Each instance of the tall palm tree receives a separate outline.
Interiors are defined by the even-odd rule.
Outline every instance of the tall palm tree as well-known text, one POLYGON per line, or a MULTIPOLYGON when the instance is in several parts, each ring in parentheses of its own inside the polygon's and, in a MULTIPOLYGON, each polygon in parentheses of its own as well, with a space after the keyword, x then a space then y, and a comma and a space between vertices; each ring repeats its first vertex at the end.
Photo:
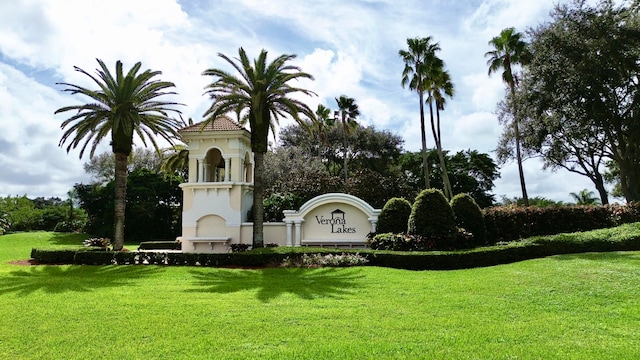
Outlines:
MULTIPOLYGON (((519 83, 518 75, 513 71, 513 67, 519 65, 527 65, 529 61, 530 55, 527 43, 522 40, 522 33, 516 32, 514 28, 510 27, 502 30, 499 36, 493 38, 489 41, 489 45, 494 49, 485 53, 485 57, 490 57, 486 64, 490 67, 488 71, 489 77, 492 73, 502 69, 502 80, 508 85, 512 97, 515 97, 515 90, 519 83)), ((522 164, 521 149, 521 139, 518 116, 518 110, 514 102, 512 110, 513 114, 514 122, 513 122, 516 153, 516 160, 518 165, 523 201, 525 206, 529 206, 529 202, 525 182, 522 164)))
POLYGON ((317 146, 317 155, 319 159, 322 159, 323 147, 328 144, 327 132, 334 124, 334 120, 331 116, 331 110, 322 104, 318 104, 317 108, 315 112, 315 117, 308 120, 310 121, 308 129, 312 137, 318 141, 317 146))
POLYGON ((301 79, 314 79, 311 75, 301 71, 299 67, 287 64, 297 55, 282 55, 267 64, 267 51, 263 49, 252 65, 243 48, 239 48, 239 58, 232 59, 223 54, 217 54, 236 70, 237 75, 221 69, 214 68, 203 71, 203 75, 213 77, 213 82, 205 88, 213 101, 212 105, 204 114, 205 118, 202 128, 224 114, 234 112, 242 124, 249 122, 251 133, 251 143, 255 161, 253 203, 253 248, 264 246, 264 235, 263 231, 264 211, 263 203, 264 191, 263 179, 264 169, 264 155, 267 151, 269 131, 274 129, 280 117, 288 115, 301 124, 303 121, 300 114, 313 119, 314 113, 305 103, 289 96, 299 93, 307 95, 316 95, 312 91, 291 86, 290 81, 301 79))
POLYGON ((347 166, 348 158, 348 139, 347 137, 350 133, 352 128, 358 126, 356 119, 360 114, 358 106, 354 98, 349 97, 345 95, 342 95, 335 99, 339 110, 335 113, 339 114, 339 119, 341 120, 343 136, 343 170, 345 183, 348 178, 348 170, 347 166))
POLYGON ((449 74, 443 67, 437 67, 432 70, 431 85, 431 92, 430 96, 432 96, 436 106, 436 122, 435 126, 432 118, 431 124, 441 169, 443 184, 445 196, 450 200, 453 196, 452 189, 448 174, 443 152, 441 138, 440 113, 445 108, 446 100, 445 96, 452 97, 454 93, 454 87, 449 74))
POLYGON ((99 67, 96 77, 78 67, 73 67, 77 71, 88 76, 98 87, 97 91, 68 83, 58 83, 67 87, 62 91, 87 96, 90 100, 86 104, 63 107, 55 111, 56 114, 71 111, 77 112, 62 123, 61 128, 65 130, 59 143, 60 147, 68 141, 67 152, 81 144, 80 159, 91 143, 90 157, 92 157, 99 143, 110 134, 111 149, 115 155, 115 176, 114 221, 113 250, 121 250, 124 242, 124 224, 128 157, 131 153, 135 134, 147 145, 147 139, 158 150, 154 136, 159 136, 171 144, 178 135, 179 122, 168 115, 172 112, 181 113, 171 106, 180 105, 175 102, 159 100, 160 96, 176 94, 168 89, 175 87, 174 83, 153 79, 162 72, 147 70, 140 72, 141 62, 137 63, 124 75, 122 62, 117 60, 115 78, 110 72, 102 60, 98 59, 99 67))
POLYGON ((178 173, 184 177, 188 172, 188 168, 189 152, 188 147, 184 144, 175 144, 170 147, 162 150, 162 159, 161 170, 166 178, 170 175, 178 173))
POLYGON ((600 203, 596 196, 594 192, 587 189, 583 189, 577 193, 571 192, 570 194, 574 200, 575 200, 577 205, 599 205, 600 203))
MULTIPOLYGON (((435 52, 440 49, 438 43, 431 43, 432 39, 430 36, 425 38, 419 38, 407 39, 408 50, 399 50, 399 56, 403 59, 405 66, 402 75, 402 79, 401 83, 404 88, 407 84, 410 90, 414 90, 418 93, 420 108, 420 121, 421 129, 422 149, 423 169, 426 188, 430 188, 429 173, 430 174, 427 156, 426 132, 424 114, 424 95, 429 89, 428 78, 432 68, 437 64, 439 59, 435 56, 435 52)), ((431 117, 433 120, 433 112, 431 112, 431 117)))

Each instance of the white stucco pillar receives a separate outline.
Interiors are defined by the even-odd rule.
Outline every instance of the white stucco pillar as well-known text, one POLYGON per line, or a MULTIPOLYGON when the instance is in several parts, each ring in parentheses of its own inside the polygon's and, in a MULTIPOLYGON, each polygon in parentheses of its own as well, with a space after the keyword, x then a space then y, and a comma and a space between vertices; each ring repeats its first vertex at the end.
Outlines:
POLYGON ((301 221, 295 221, 295 246, 301 246, 301 221))
POLYGON ((286 246, 289 247, 293 246, 292 239, 292 226, 293 224, 289 221, 287 222, 286 223, 286 233, 287 239, 286 246))
POLYGON ((371 219, 370 222, 371 222, 372 230, 371 232, 374 233, 376 232, 377 223, 377 219, 375 220, 371 219))
POLYGON ((198 182, 204 182, 205 176, 205 159, 198 159, 198 182))

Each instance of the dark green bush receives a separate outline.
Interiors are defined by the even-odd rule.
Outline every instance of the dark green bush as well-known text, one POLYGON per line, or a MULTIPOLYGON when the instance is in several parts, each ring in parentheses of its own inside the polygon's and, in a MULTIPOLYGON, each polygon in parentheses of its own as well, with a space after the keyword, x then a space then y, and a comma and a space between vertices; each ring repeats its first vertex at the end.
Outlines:
POLYGON ((137 250, 181 250, 181 243, 177 241, 148 241, 146 242, 141 242, 137 250))
POLYGON ((303 203, 301 198, 293 193, 288 192, 286 193, 273 193, 263 201, 264 207, 264 222, 281 222, 283 219, 283 210, 297 210, 303 203))
POLYGON ((437 189, 428 189, 422 191, 418 196, 414 202, 408 223, 408 234, 420 236, 427 241, 433 241, 436 249, 446 249, 455 248, 455 242, 457 235, 457 229, 453 210, 441 191, 437 189))
POLYGON ((486 242, 486 229, 483 216, 481 210, 473 198, 469 194, 462 193, 453 197, 451 201, 451 205, 456 221, 457 227, 464 229, 472 234, 470 246, 483 246, 486 242))
POLYGON ((31 252, 31 258, 35 260, 38 264, 72 264, 75 255, 78 250, 73 248, 67 249, 42 249, 34 248, 31 252))
POLYGON ((80 232, 85 226, 87 221, 81 220, 68 221, 64 221, 58 222, 55 226, 53 230, 56 232, 80 232))
POLYGON ((110 265, 114 263, 114 252, 110 251, 77 251, 73 259, 73 264, 84 265, 110 265))
POLYGON ((435 249, 436 247, 435 241, 431 238, 427 239, 417 235, 398 234, 390 233, 376 234, 373 238, 368 240, 367 243, 370 248, 376 250, 408 251, 427 251, 435 249))
POLYGON ((409 217, 411 213, 411 206, 410 202, 403 198, 391 198, 384 206, 379 215, 376 230, 377 233, 406 233, 409 217))
POLYGON ((566 206, 544 207, 525 207, 508 206, 484 209, 483 213, 487 232, 487 243, 492 244, 503 241, 511 241, 534 236, 585 231, 611 227, 615 225, 610 207, 602 206, 566 206))
POLYGON ((235 243, 230 245, 231 251, 235 253, 236 252, 244 252, 248 251, 251 245, 250 244, 236 243, 235 243))

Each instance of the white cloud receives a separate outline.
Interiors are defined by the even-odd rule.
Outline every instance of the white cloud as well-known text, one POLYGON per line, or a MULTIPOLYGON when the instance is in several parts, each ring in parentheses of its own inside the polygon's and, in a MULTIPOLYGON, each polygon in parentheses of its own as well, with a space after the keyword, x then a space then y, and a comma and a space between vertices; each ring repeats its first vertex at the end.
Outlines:
MULTIPOLYGON (((492 111, 505 92, 499 76, 487 77, 485 55, 488 40, 506 27, 515 26, 520 32, 546 18, 553 0, 489 0, 469 2, 419 1, 351 1, 327 0, 314 2, 264 1, 255 0, 202 2, 167 0, 108 1, 88 0, 26 0, 0 2, 0 116, 0 191, 7 193, 27 193, 31 196, 62 196, 75 183, 86 179, 76 152, 69 155, 57 145, 62 133, 58 126, 65 116, 52 116, 56 109, 82 100, 59 91, 63 88, 53 83, 62 81, 90 86, 89 78, 73 70, 74 64, 92 73, 97 66, 95 59, 101 57, 112 70, 116 60, 121 59, 127 69, 140 60, 144 69, 162 70, 161 80, 174 81, 178 94, 174 99, 187 105, 182 108, 185 117, 200 121, 211 100, 202 94, 209 80, 200 74, 209 67, 231 69, 217 54, 222 53, 234 58, 242 45, 252 58, 262 49, 268 50, 271 59, 282 53, 299 55, 294 63, 315 77, 315 81, 304 81, 297 85, 315 91, 319 97, 300 97, 313 108, 320 102, 334 109, 334 98, 342 94, 355 98, 361 109, 361 122, 398 133, 405 139, 405 149, 414 151, 420 148, 417 95, 399 85, 403 65, 397 54, 409 37, 433 36, 442 48, 440 54, 452 76, 457 91, 442 114, 443 142, 448 149, 477 149, 486 153, 495 147, 500 131, 492 111)), ((531 196, 549 194, 555 196, 575 190, 576 176, 531 177, 531 196)), ((495 193, 512 193, 511 184, 518 184, 517 175, 507 165, 495 193)), ((531 172, 540 172, 540 165, 530 161, 531 172)), ((428 145, 434 143, 429 134, 428 145)))
POLYGON ((0 109, 0 167, 2 171, 0 178, 0 196, 29 194, 31 196, 53 196, 64 197, 73 184, 86 179, 77 151, 73 151, 69 154, 58 146, 61 134, 60 123, 53 114, 63 95, 26 77, 19 71, 7 65, 0 63, 0 100, 3 105, 0 109))

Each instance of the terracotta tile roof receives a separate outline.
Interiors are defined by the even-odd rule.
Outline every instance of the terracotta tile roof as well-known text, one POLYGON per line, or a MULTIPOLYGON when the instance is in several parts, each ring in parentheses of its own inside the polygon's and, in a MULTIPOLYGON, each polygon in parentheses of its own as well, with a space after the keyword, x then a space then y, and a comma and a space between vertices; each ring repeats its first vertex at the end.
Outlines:
MULTIPOLYGON (((226 117, 220 117, 214 121, 207 124, 203 129, 203 131, 228 131, 247 130, 236 122, 226 117)), ((203 122, 200 122, 195 124, 188 126, 179 130, 181 132, 200 132, 201 126, 203 122)))

